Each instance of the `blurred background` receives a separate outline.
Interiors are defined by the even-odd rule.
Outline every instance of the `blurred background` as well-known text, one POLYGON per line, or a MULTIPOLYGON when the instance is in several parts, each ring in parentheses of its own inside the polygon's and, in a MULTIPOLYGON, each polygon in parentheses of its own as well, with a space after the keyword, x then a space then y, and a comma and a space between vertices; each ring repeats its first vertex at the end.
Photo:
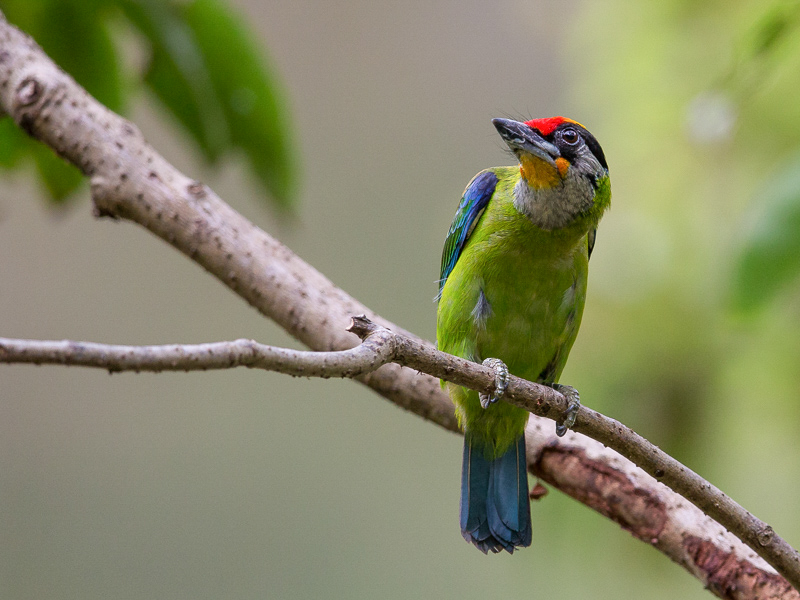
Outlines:
MULTIPOLYGON (((182 171, 209 184, 229 203, 375 311, 429 340, 435 336, 434 302, 442 243, 464 186, 477 171, 510 160, 489 120, 497 116, 528 118, 565 114, 585 124, 600 139, 611 167, 613 203, 598 232, 582 329, 562 380, 578 388, 586 404, 628 424, 713 482, 794 544, 800 545, 797 499, 800 491, 800 240, 800 102, 800 12, 796 2, 663 0, 645 3, 606 1, 389 2, 312 0, 199 2, 2 0, 0 7, 95 93, 137 123, 151 143, 182 171), (243 117, 238 122, 201 87, 220 90, 220 75, 245 68, 259 75, 227 98, 243 117), (259 60, 224 59, 207 73, 191 60, 191 31, 202 46, 257 52, 259 60), (183 73, 194 84, 195 113, 171 95, 183 73), (253 124, 254 106, 274 111, 274 130, 253 124), (230 40, 203 35, 203 23, 223 24, 230 40), (89 17, 102 24, 102 34, 81 27, 89 17), (353 230, 351 214, 370 226, 353 230), (243 26, 251 46, 236 37, 243 26)), ((282 598, 708 598, 698 581, 611 522, 556 491, 533 505, 534 544, 513 556, 484 556, 462 540, 457 526, 462 439, 398 409, 354 382, 298 379, 247 370, 213 373, 138 375, 52 367, 0 367, 0 596, 7 599, 282 598)), ((0 190, 0 336, 86 340, 123 344, 190 343, 249 337, 273 345, 299 346, 189 260, 133 224, 92 219, 87 186, 41 150, 23 149, 12 125, 2 122, 0 163, 8 168, 0 190)))

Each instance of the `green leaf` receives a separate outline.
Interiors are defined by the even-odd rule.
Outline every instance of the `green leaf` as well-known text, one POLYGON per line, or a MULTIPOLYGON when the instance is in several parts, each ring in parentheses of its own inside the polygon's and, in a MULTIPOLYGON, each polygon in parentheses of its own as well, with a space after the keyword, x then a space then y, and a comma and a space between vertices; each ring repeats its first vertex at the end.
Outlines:
MULTIPOLYGON (((118 6, 143 35, 152 53, 144 81, 197 143, 207 160, 213 162, 234 146, 244 152, 255 174, 280 206, 290 208, 296 194, 296 163, 291 135, 287 128, 287 109, 275 77, 265 64, 261 50, 239 18, 221 0, 195 0, 187 4, 172 0, 0 0, 0 5, 12 21, 18 24, 41 43, 46 52, 92 94, 116 112, 121 109, 125 92, 116 53, 104 19, 107 8, 118 6)), ((77 187, 75 171, 57 159, 47 160, 39 150, 32 154, 47 188, 58 199, 62 199, 77 187)), ((26 152, 17 132, 0 141, 0 167, 17 165, 26 152)), ((14 130, 9 123, 0 125, 0 134, 14 130)))
POLYGON ((40 23, 47 17, 50 6, 54 0, 0 0, 0 6, 7 20, 15 26, 32 35, 37 31, 40 23))
POLYGON ((62 203, 79 188, 84 180, 83 174, 77 168, 63 160, 42 144, 36 143, 32 149, 33 156, 37 171, 40 176, 41 180, 54 203, 62 203))
POLYGON ((731 298, 733 308, 746 312, 756 311, 772 300, 800 275, 800 155, 789 164, 773 179, 773 183, 756 199, 761 211, 760 216, 756 218, 750 233, 742 239, 740 254, 734 268, 731 298))
POLYGON ((123 94, 122 81, 116 49, 109 33, 102 11, 96 9, 95 3, 81 0, 38 0, 32 3, 42 5, 47 9, 36 13, 28 31, 52 59, 92 95, 111 109, 118 112, 123 108, 123 94))
MULTIPOLYGON (((5 0, 0 4, 9 19, 33 36, 51 58, 89 92, 112 110, 119 111, 123 108, 123 88, 116 50, 100 9, 105 0, 5 0)), ((83 179, 79 170, 58 157, 48 148, 26 137, 9 119, 0 121, 0 167, 15 168, 25 156, 31 156, 44 186, 54 202, 61 203, 79 187, 83 179)))
POLYGON ((187 130, 200 147, 209 162, 214 162, 230 145, 230 136, 224 110, 218 98, 201 51, 192 31, 175 5, 157 0, 123 0, 121 5, 129 19, 150 42, 152 54, 145 81, 164 105, 187 130))
POLYGON ((29 148, 27 144, 29 140, 10 117, 0 118, 0 167, 7 169, 12 169, 18 166, 21 160, 26 154, 29 148))
POLYGON ((288 111, 275 76, 266 64, 262 51, 247 29, 233 13, 220 0, 196 0, 184 6, 184 13, 201 50, 211 78, 226 115, 234 144, 243 149, 256 175, 282 208, 290 208, 296 196, 296 164, 291 134, 288 129, 288 111))
POLYGON ((749 39, 745 43, 745 52, 754 58, 772 52, 788 37, 792 34, 792 29, 797 27, 800 14, 800 6, 795 2, 780 1, 769 7, 765 14, 760 18, 751 31, 749 39))

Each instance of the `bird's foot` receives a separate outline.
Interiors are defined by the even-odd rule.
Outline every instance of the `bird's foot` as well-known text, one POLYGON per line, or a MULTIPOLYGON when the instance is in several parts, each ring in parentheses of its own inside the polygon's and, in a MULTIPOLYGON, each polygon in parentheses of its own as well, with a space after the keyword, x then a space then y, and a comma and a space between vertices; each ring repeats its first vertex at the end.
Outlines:
POLYGON ((557 436, 562 437, 575 423, 578 412, 581 405, 578 391, 574 388, 570 386, 556 383, 548 384, 556 391, 562 394, 567 399, 568 405, 562 420, 556 422, 556 432, 557 436))
POLYGON ((479 395, 480 403, 483 409, 487 409, 489 405, 498 401, 505 393, 508 383, 509 371, 507 366, 501 360, 494 358, 487 358, 481 363, 485 366, 492 368, 495 373, 495 388, 492 395, 480 393, 479 395))

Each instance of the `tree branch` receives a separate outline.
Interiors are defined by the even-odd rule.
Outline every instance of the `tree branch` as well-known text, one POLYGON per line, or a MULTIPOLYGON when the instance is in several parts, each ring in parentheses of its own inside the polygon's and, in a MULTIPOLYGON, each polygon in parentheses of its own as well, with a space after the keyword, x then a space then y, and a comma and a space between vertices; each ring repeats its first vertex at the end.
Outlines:
MULTIPOLYGON (((478 389, 491 389, 493 375, 487 368, 436 352, 431 345, 383 319, 338 288, 278 242, 234 211, 207 187, 181 174, 146 143, 137 128, 95 101, 67 75, 58 69, 32 40, 0 18, 0 111, 11 115, 21 128, 79 167, 90 179, 96 216, 128 219, 141 225, 195 261, 263 313, 315 351, 342 351, 355 346, 357 338, 343 330, 349 315, 363 313, 397 333, 394 355, 413 369, 389 364, 357 378, 391 401, 451 431, 458 431, 451 405, 435 378, 414 373, 424 362, 429 373, 478 389)), ((575 432, 560 440, 552 434, 552 422, 532 419, 528 428, 529 466, 535 474, 616 521, 687 568, 721 598, 799 598, 798 593, 723 528, 616 453, 575 432)), ((600 441, 622 451, 662 481, 682 491, 727 528, 738 531, 748 545, 775 566, 796 588, 800 583, 800 563, 796 552, 769 528, 697 476, 622 425, 585 408, 581 410, 574 430, 593 433, 600 441)), ((558 415, 565 406, 563 397, 550 389, 512 377, 506 398, 538 414, 558 415)), ((246 346, 237 360, 248 360, 246 346)))
POLYGON ((139 346, 113 345, 65 340, 61 341, 47 341, 0 338, 0 363, 20 364, 80 366, 105 369, 112 373, 127 371, 142 372, 217 370, 243 367, 263 369, 295 376, 314 377, 340 377, 353 378, 373 371, 392 360, 395 353, 395 336, 388 329, 377 329, 365 338, 362 343, 349 350, 326 352, 301 351, 261 344, 249 339, 204 344, 139 346))

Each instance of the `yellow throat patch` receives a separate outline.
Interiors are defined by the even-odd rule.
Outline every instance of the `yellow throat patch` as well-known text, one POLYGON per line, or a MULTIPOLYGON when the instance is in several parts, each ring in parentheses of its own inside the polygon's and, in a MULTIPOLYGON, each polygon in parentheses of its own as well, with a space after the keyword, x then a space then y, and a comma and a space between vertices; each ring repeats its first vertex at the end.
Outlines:
POLYGON ((555 160, 555 167, 549 163, 536 156, 525 153, 520 158, 520 171, 521 175, 526 181, 531 188, 536 189, 551 188, 559 185, 566 176, 570 164, 567 159, 560 157, 555 160))

